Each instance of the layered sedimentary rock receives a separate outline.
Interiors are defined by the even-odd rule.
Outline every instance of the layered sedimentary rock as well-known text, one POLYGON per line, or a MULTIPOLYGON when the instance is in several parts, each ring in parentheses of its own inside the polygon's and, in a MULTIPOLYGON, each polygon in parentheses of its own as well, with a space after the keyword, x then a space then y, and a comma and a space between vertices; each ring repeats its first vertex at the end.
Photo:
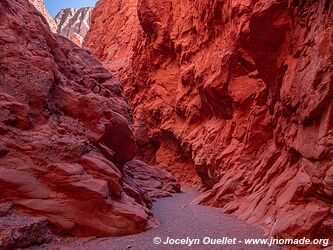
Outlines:
POLYGON ((68 38, 75 43, 81 47, 83 40, 90 28, 90 24, 91 14, 94 7, 84 7, 77 9, 73 8, 69 8, 63 9, 57 14, 55 18, 55 22, 57 27, 57 33, 64 36, 68 38))
POLYGON ((333 1, 287 0, 209 0, 182 1, 170 0, 157 1, 149 0, 118 0, 113 4, 106 0, 100 0, 93 13, 91 30, 87 35, 85 43, 106 66, 126 83, 125 90, 134 109, 135 134, 140 148, 138 158, 172 171, 181 181, 198 184, 197 176, 208 191, 196 201, 202 204, 220 207, 246 221, 264 227, 272 236, 297 237, 308 235, 315 237, 333 237, 332 193, 333 121, 332 101, 333 91, 332 69, 333 49, 333 1))
POLYGON ((45 6, 44 1, 45 0, 29 0, 30 3, 34 5, 37 10, 43 15, 49 25, 52 32, 56 32, 57 31, 57 27, 56 23, 52 17, 50 15, 45 6))
MULTIPOLYGON (((140 179, 141 173, 136 170, 136 163, 140 167, 141 163, 129 162, 137 151, 132 131, 131 110, 124 98, 122 86, 89 52, 76 46, 66 38, 51 33, 44 17, 25 0, 0 0, 0 7, 0 191, 0 209, 10 203, 11 209, 2 215, 9 219, 0 218, 0 249, 22 247, 48 239, 47 234, 48 222, 58 231, 80 236, 104 236, 121 235, 141 232, 159 224, 152 213, 147 207, 151 207, 151 197, 144 191, 153 186, 154 192, 163 194, 179 189, 172 177, 160 171, 153 181, 141 182, 139 187, 132 176, 140 179), (41 231, 45 232, 45 238, 38 236, 41 231), (132 174, 128 176, 124 175, 126 166, 126 171, 132 174), (26 229, 30 230, 31 234, 26 236, 26 229), (156 187, 156 180, 163 184, 156 187)), ((145 164, 146 169, 156 169, 145 164)))

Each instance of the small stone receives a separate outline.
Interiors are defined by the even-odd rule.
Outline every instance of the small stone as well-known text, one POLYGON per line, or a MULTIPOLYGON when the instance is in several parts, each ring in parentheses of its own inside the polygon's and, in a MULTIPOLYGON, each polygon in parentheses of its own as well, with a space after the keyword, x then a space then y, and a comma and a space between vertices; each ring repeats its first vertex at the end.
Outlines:
POLYGON ((13 204, 9 203, 3 203, 5 204, 0 204, 0 217, 7 216, 5 215, 9 214, 13 206, 13 204))
POLYGON ((61 127, 59 127, 57 131, 58 131, 59 134, 64 135, 67 133, 66 129, 61 127))

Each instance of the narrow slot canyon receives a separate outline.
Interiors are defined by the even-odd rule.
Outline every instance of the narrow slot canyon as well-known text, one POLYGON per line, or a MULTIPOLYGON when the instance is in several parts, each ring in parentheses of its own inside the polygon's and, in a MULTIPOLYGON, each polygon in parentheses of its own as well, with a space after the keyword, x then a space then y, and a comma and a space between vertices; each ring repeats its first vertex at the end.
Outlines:
POLYGON ((95 6, 63 9, 51 16, 43 0, 0 0, 0 249, 182 249, 333 249, 333 3, 329 0, 159 0, 98 0, 95 6), (285 244, 245 243, 246 239, 309 239, 310 243, 285 244), (185 239, 184 243, 174 243, 171 239, 185 239), (188 244, 193 239, 200 239, 198 244, 188 244), (222 239, 222 243, 214 243, 214 239, 222 239))

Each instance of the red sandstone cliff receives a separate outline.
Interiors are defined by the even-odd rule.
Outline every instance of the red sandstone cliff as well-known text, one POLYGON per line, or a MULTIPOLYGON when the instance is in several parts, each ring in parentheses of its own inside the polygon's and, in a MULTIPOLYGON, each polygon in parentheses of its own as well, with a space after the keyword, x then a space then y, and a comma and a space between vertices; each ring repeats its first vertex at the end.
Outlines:
POLYGON ((120 0, 114 1, 100 0, 92 16, 92 27, 84 42, 107 67, 126 83, 125 90, 134 109, 135 134, 141 149, 137 157, 172 171, 184 182, 199 184, 198 176, 208 191, 198 199, 199 203, 220 207, 246 221, 264 227, 273 235, 287 237, 300 237, 304 235, 332 238, 333 226, 332 204, 333 196, 333 113, 332 109, 333 85, 332 73, 333 45, 333 3, 328 0, 245 0, 200 0, 188 1, 164 0, 160 1, 146 0, 120 0))
POLYGON ((159 224, 148 207, 152 206, 150 197, 165 196, 179 190, 179 186, 171 175, 155 167, 151 167, 140 161, 131 161, 137 150, 132 132, 131 111, 125 100, 121 84, 87 51, 76 46, 65 38, 51 33, 44 17, 25 0, 0 0, 0 185, 0 249, 11 249, 45 241, 51 238, 49 222, 59 231, 80 236, 113 236, 141 232, 159 224))
POLYGON ((53 18, 50 15, 45 6, 44 1, 45 0, 29 0, 30 3, 34 5, 37 10, 41 13, 46 20, 49 25, 52 32, 56 32, 57 30, 57 25, 53 18))

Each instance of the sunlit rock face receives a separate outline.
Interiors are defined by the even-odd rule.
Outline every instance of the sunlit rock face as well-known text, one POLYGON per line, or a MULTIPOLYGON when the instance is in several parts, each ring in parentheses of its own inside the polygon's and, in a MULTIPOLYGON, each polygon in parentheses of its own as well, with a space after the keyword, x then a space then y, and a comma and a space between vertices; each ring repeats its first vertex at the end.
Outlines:
POLYGON ((152 203, 151 197, 167 196, 179 190, 179 185, 170 174, 138 161, 131 161, 137 150, 133 134, 131 110, 125 99, 121 83, 92 56, 88 51, 77 46, 62 36, 51 32, 45 18, 26 0, 0 0, 0 10, 0 165, 0 249, 16 249, 52 239, 51 227, 57 232, 80 236, 112 236, 138 233, 158 225, 156 218, 149 209, 152 203))
POLYGON ((81 47, 83 40, 90 28, 90 21, 91 15, 93 8, 91 7, 85 7, 77 9, 73 8, 69 8, 63 9, 57 14, 55 18, 55 22, 57 27, 57 33, 64 36, 68 38, 75 43, 81 47))
POLYGON ((263 227, 272 235, 287 237, 299 237, 307 235, 333 238, 332 191, 333 123, 332 99, 333 93, 332 66, 333 52, 333 1, 287 0, 190 0, 181 1, 171 0, 154 1, 150 0, 118 0, 114 1, 100 0, 92 16, 92 25, 84 43, 115 74, 125 83, 125 91, 133 108, 135 134, 139 149, 138 158, 172 171, 183 182, 202 186, 209 190, 196 201, 202 204, 220 207, 246 221, 263 227))
POLYGON ((34 5, 37 10, 44 16, 46 20, 49 25, 52 32, 56 32, 57 28, 57 26, 55 22, 51 16, 50 15, 45 6, 44 1, 45 0, 29 0, 30 3, 34 5))
POLYGON ((46 8, 43 0, 29 0, 30 3, 34 5, 37 10, 43 15, 50 27, 51 31, 59 34, 69 39, 76 44, 80 46, 82 45, 83 40, 90 28, 91 16, 92 11, 94 7, 72 8, 67 8, 63 9, 58 13, 54 19, 50 15, 46 8))

